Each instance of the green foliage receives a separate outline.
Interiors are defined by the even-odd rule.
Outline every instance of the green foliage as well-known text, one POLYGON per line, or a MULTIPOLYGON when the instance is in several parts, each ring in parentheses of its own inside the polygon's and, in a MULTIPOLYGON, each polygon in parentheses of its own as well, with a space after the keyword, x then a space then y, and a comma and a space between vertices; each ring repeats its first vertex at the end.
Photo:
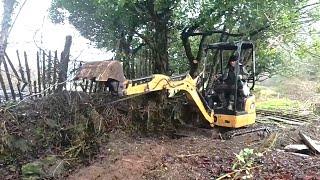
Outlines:
POLYGON ((46 179, 61 178, 65 170, 65 165, 64 161, 60 159, 57 156, 49 155, 44 158, 36 160, 36 161, 25 164, 21 166, 22 179, 28 180, 35 179, 46 179))
POLYGON ((234 175, 237 177, 243 170, 245 173, 246 174, 242 176, 241 179, 252 179, 253 175, 252 169, 255 159, 259 157, 264 156, 260 153, 255 153, 253 149, 246 148, 242 150, 241 150, 239 154, 235 154, 236 158, 231 170, 238 171, 238 174, 234 175))
POLYGON ((276 98, 278 95, 278 93, 274 90, 268 87, 259 85, 256 85, 254 91, 254 93, 258 102, 260 101, 264 101, 269 99, 276 98))
POLYGON ((279 50, 274 48, 267 48, 267 43, 263 42, 261 42, 257 48, 256 51, 258 52, 258 56, 256 58, 256 63, 257 61, 256 68, 256 73, 258 74, 267 73, 271 75, 278 74, 284 71, 285 68, 288 68, 284 66, 285 62, 280 51, 279 53, 279 50))
POLYGON ((311 35, 309 41, 306 41, 301 38, 307 38, 305 37, 298 37, 294 45, 293 43, 291 49, 293 50, 292 55, 296 58, 292 59, 292 60, 293 65, 291 66, 298 70, 292 75, 297 76, 303 77, 308 77, 311 79, 318 79, 320 76, 319 70, 320 66, 320 60, 319 62, 320 56, 319 57, 320 51, 320 40, 319 36, 311 35))
MULTIPOLYGON (((277 40, 279 44, 291 44, 297 37, 297 33, 306 27, 306 23, 313 22, 319 18, 319 13, 318 8, 307 8, 308 0, 296 1, 258 1, 254 0, 228 1, 195 0, 191 1, 172 0, 168 1, 164 0, 72 0, 53 0, 50 12, 51 17, 54 22, 61 22, 67 18, 81 33, 85 37, 96 43, 97 47, 105 47, 109 50, 113 50, 123 52, 126 48, 130 53, 142 43, 146 43, 146 48, 155 51, 159 51, 158 55, 151 57, 155 58, 160 55, 162 61, 166 61, 166 56, 169 56, 170 69, 175 72, 180 72, 187 69, 187 62, 180 37, 181 33, 185 28, 196 27, 196 32, 208 32, 216 30, 221 30, 235 34, 243 34, 240 36, 232 36, 224 35, 223 40, 235 41, 241 39, 256 41, 257 51, 257 72, 262 73, 266 72, 271 75, 277 73, 288 75, 294 75, 297 73, 296 68, 296 61, 279 45, 275 45, 270 41, 277 40), (67 12, 63 11, 64 8, 67 12)), ((314 53, 319 52, 319 42, 315 41, 311 44, 306 44, 305 48, 297 49, 296 57, 302 57, 310 47, 314 47, 314 53)), ((193 53, 197 52, 200 41, 200 36, 196 36, 191 39, 191 46, 193 53)), ((220 34, 214 34, 207 38, 207 42, 216 42, 221 40, 220 34)), ((311 64, 316 63, 309 55, 308 60, 311 64)), ((314 73, 316 67, 307 69, 314 73)), ((123 55, 127 56, 126 51, 123 55)))
POLYGON ((31 163, 30 163, 23 165, 21 169, 23 178, 26 179, 40 179, 40 176, 44 175, 44 173, 42 169, 42 166, 40 162, 33 162, 31 163))
MULTIPOLYGON (((257 109, 274 110, 285 110, 300 109, 303 105, 304 104, 296 100, 292 100, 283 96, 288 96, 285 94, 283 94, 283 89, 281 92, 282 87, 272 87, 272 88, 264 86, 256 86, 254 91, 257 101, 256 100, 256 105, 257 109), (280 91, 276 89, 280 89, 281 95, 279 92, 280 91)), ((273 83, 275 84, 279 84, 279 82, 277 83, 273 83)))

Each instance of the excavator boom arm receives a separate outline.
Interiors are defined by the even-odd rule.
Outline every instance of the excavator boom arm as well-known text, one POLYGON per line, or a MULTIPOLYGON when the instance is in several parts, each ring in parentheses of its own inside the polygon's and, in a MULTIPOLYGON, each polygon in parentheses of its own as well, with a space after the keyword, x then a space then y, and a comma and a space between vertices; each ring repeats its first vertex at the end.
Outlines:
POLYGON ((194 79, 188 74, 186 76, 172 77, 160 74, 154 74, 152 76, 135 80, 124 81, 124 88, 121 94, 129 96, 132 95, 141 94, 149 92, 165 90, 171 91, 182 91, 186 92, 190 95, 192 100, 193 100, 204 117, 210 124, 212 127, 214 120, 214 113, 207 105, 205 101, 202 97, 197 90, 196 84, 196 80, 194 79))

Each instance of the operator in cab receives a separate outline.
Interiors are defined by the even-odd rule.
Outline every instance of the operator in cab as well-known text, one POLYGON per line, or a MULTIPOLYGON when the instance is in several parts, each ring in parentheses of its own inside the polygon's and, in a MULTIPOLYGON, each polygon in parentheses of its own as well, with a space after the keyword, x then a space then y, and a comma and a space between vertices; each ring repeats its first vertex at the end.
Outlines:
POLYGON ((246 83, 247 77, 248 79, 248 74, 241 63, 237 63, 239 64, 239 72, 237 77, 236 74, 236 67, 238 58, 236 55, 232 55, 229 59, 225 70, 223 75, 218 79, 223 83, 214 89, 218 94, 223 108, 225 108, 229 110, 234 110, 235 98, 235 92, 236 84, 235 84, 237 81, 237 90, 238 96, 237 94, 239 101, 237 106, 241 109, 243 104, 242 103, 243 96, 244 97, 249 95, 248 89, 246 83))

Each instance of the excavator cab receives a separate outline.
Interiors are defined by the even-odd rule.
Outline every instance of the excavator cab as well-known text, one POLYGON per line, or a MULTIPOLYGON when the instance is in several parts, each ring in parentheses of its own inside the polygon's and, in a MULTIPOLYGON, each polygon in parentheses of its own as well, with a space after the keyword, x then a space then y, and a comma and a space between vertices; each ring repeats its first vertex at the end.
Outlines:
POLYGON ((211 67, 206 74, 208 78, 207 78, 206 83, 203 83, 204 95, 209 107, 214 110, 215 116, 214 124, 216 125, 230 127, 240 127, 254 123, 256 118, 255 107, 255 98, 252 93, 255 83, 255 56, 254 45, 252 42, 244 41, 238 42, 221 42, 207 45, 206 50, 207 54, 206 61, 210 58, 213 59, 210 66, 206 65, 206 67, 211 67))

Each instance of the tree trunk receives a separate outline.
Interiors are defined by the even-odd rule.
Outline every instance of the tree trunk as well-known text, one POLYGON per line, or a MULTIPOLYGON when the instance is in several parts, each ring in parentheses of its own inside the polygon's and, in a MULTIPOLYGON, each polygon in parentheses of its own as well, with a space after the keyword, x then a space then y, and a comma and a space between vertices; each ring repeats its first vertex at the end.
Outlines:
POLYGON ((166 20, 161 20, 157 23, 155 23, 155 28, 154 26, 155 31, 154 35, 153 40, 152 54, 152 58, 154 62, 153 73, 166 74, 167 74, 169 69, 169 65, 168 60, 169 60, 168 47, 168 29, 166 20))
POLYGON ((197 26, 192 26, 192 27, 184 29, 181 34, 181 39, 183 44, 190 68, 190 72, 189 73, 193 78, 197 76, 197 71, 199 67, 203 53, 203 45, 205 41, 208 34, 202 34, 201 37, 200 44, 199 42, 197 54, 196 56, 193 55, 189 38, 191 37, 193 32, 199 27, 197 26))
POLYGON ((58 81, 57 92, 62 92, 63 88, 66 87, 67 74, 68 70, 68 64, 70 59, 69 58, 70 53, 70 49, 72 42, 72 36, 67 36, 66 39, 65 46, 63 52, 61 54, 61 58, 59 66, 60 67, 59 70, 58 81))

